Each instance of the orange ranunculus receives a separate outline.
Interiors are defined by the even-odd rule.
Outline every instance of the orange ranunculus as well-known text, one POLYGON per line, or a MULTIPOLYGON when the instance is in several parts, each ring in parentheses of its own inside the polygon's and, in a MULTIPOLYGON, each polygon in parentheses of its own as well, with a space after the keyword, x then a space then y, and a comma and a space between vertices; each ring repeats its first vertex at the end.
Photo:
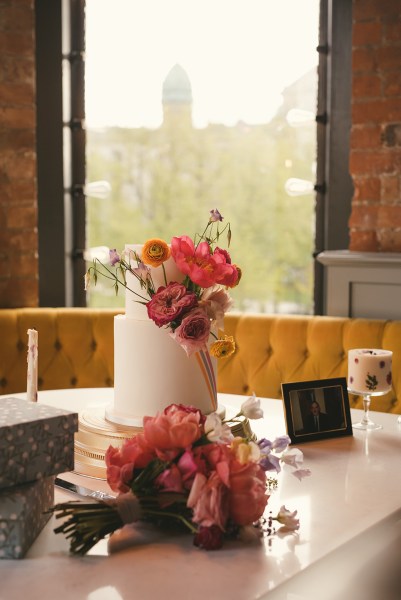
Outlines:
POLYGON ((212 357, 219 358, 228 357, 234 353, 236 348, 234 338, 230 336, 225 335, 224 338, 217 340, 211 345, 210 349, 210 353, 212 357))
POLYGON ((154 238, 147 241, 143 246, 141 254, 141 259, 144 264, 149 265, 153 267, 157 267, 166 261, 167 261, 170 256, 170 249, 167 243, 163 240, 156 238, 154 238))

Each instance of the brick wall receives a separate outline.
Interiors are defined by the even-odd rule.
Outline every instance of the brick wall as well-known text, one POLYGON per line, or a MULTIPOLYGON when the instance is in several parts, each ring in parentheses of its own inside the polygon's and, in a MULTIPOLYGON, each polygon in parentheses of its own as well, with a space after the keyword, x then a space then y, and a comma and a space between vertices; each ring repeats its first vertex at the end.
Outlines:
POLYGON ((350 170, 355 189, 350 220, 350 249, 361 251, 401 252, 401 0, 353 0, 353 55, 352 124, 350 144, 350 170))
POLYGON ((35 84, 34 0, 0 0, 0 307, 38 306, 38 263, 37 250, 38 244, 37 221, 36 171, 35 123, 36 119, 35 84))

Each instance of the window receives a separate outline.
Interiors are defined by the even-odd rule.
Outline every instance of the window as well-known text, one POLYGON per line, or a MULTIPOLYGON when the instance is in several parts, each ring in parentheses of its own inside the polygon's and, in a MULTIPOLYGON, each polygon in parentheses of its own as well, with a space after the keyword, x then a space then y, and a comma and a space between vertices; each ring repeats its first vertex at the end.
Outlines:
MULTIPOLYGON (((231 165, 240 165, 242 170, 225 179, 219 179, 215 155, 210 161, 215 168, 213 177, 198 177, 198 186, 203 188, 207 210, 217 205, 234 226, 233 250, 240 247, 241 256, 246 239, 245 225, 257 224, 248 234, 251 242, 262 240, 264 252, 254 252, 248 272, 256 271, 264 254, 272 261, 262 277, 267 294, 263 301, 249 302, 249 285, 240 287, 248 296, 237 299, 241 307, 269 309, 283 302, 277 290, 290 289, 299 271, 289 259, 289 248, 269 221, 260 226, 273 207, 271 203, 261 213, 248 198, 277 199, 273 208, 294 218, 294 207, 302 201, 309 227, 306 251, 311 254, 315 229, 317 251, 347 247, 347 225, 351 196, 347 163, 350 101, 351 0, 321 0, 319 52, 318 143, 316 176, 311 170, 313 159, 301 166, 293 143, 280 158, 277 142, 280 127, 272 131, 272 125, 280 112, 272 113, 268 122, 254 121, 245 112, 239 122, 219 123, 220 118, 211 117, 214 130, 193 121, 196 137, 197 165, 205 161, 205 147, 211 146, 231 165), (317 184, 317 194, 279 198, 287 181, 295 177, 317 184), (238 187, 238 179, 248 184, 245 209, 236 202, 234 194, 238 187), (271 280, 280 262, 291 267, 278 275, 276 289, 271 280), (257 188, 266 168, 270 192, 257 188), (254 141, 259 151, 256 173, 251 163, 254 141), (228 187, 232 200, 222 205, 222 193, 228 187), (275 169, 262 162, 265 156, 276 159, 275 169), (223 139, 216 140, 215 130, 224 131, 223 139), (273 186, 271 176, 280 171, 280 175, 273 186), (226 139, 235 150, 226 153, 226 139), (267 132, 265 138, 258 137, 262 128, 267 132), (327 127, 323 118, 329 116, 327 127)), ((116 220, 115 229, 123 232, 120 240, 99 230, 97 239, 89 224, 86 246, 103 245, 119 246, 135 240, 136 233, 131 226, 124 231, 118 203, 133 183, 129 181, 122 188, 123 194, 114 186, 111 197, 107 200, 91 197, 82 203, 84 187, 82 176, 84 162, 74 148, 64 147, 64 157, 60 155, 61 109, 62 67, 57 60, 61 52, 61 24, 71 44, 70 52, 65 53, 63 62, 69 61, 70 67, 67 79, 75 84, 70 103, 71 116, 63 125, 70 127, 76 143, 85 145, 85 129, 80 133, 79 99, 83 97, 83 75, 79 60, 82 56, 78 32, 82 30, 85 7, 84 0, 61 0, 49 3, 45 0, 36 0, 38 96, 38 159, 41 305, 84 304, 86 299, 81 286, 85 265, 83 258, 85 211, 90 219, 108 208, 108 221, 116 220), (63 173, 62 160, 78 177, 69 182, 63 173), (58 258, 56 283, 47 276, 58 258), (60 266, 65 256, 65 273, 60 266)), ((264 2, 260 4, 273 6, 276 17, 283 3, 287 6, 281 38, 291 31, 289 6, 297 9, 301 5, 304 12, 297 22, 299 29, 306 30, 306 22, 313 20, 314 35, 304 34, 313 53, 316 45, 317 21, 310 9, 318 4, 313 0, 295 1, 282 3, 264 2)), ((110 57, 98 55, 94 64, 101 75, 102 87, 96 95, 99 100, 112 85, 107 84, 106 71, 110 57)), ((194 111, 199 92, 195 73, 188 61, 180 61, 190 81, 194 111)), ((190 197, 191 171, 189 166, 175 184, 175 191, 190 197)), ((252 13, 248 21, 243 19, 243 30, 256 31, 260 20, 255 10, 257 3, 249 1, 246 5, 252 13)), ((294 137, 311 135, 314 125, 309 123, 295 129, 285 119, 283 127, 294 137)), ((294 53, 291 37, 285 48, 268 52, 269 62, 277 65, 282 56, 294 53)), ((97 167, 88 164, 87 182, 107 178, 108 173, 98 161, 97 167)), ((319 312, 322 280, 318 265, 315 274, 315 312, 319 312)), ((296 223, 288 222, 289 240, 304 233, 304 224, 298 219, 296 223)), ((187 209, 189 225, 179 232, 188 232, 203 223, 204 215, 196 217, 187 209)), ((212 7, 206 16, 219 34, 228 29, 228 15, 220 29, 214 15, 212 7)), ((163 110, 160 101, 160 80, 166 79, 173 62, 170 58, 159 78, 157 89, 160 116, 163 110)), ((110 21, 101 31, 104 47, 110 50, 110 21)), ((92 146, 93 123, 88 113, 89 127, 87 134, 88 156, 92 146)), ((121 2, 112 2, 112 14, 121 35, 124 30, 115 13, 121 2)), ((137 197, 148 190, 148 178, 144 177, 140 187, 136 179, 137 197)), ((282 111, 287 118, 288 108, 307 108, 292 99, 282 111)), ((245 46, 243 33, 236 31, 235 42, 240 48, 245 46)), ((250 81, 247 75, 238 80, 243 89, 250 90, 250 81)), ((123 54, 112 62, 114 71, 121 71, 123 54)), ((141 224, 140 234, 155 233, 155 227, 141 224)), ((100 10, 101 1, 88 0, 87 19, 90 15, 91 4, 100 10)), ((163 189, 167 186, 162 167, 157 184, 163 189)), ((219 96, 216 78, 206 89, 219 96)), ((130 21, 129 36, 135 35, 139 23, 130 21)), ((268 39, 270 21, 265 19, 263 33, 268 39)), ((157 11, 157 22, 167 26, 164 16, 157 11)), ((158 128, 156 123, 146 131, 154 136, 158 128)), ((90 50, 88 46, 86 72, 90 72, 90 50)), ((177 234, 176 222, 171 222, 171 234, 177 234)), ((136 153, 135 166, 139 165, 143 155, 136 153)), ((125 79, 131 77, 129 65, 123 74, 125 79)), ((224 87, 228 87, 228 79, 220 72, 224 87)), ((151 35, 153 47, 157 47, 157 36, 151 35)), ((273 86, 269 86, 269 100, 274 97, 273 86)), ((210 41, 203 35, 200 48, 210 41)), ((138 58, 146 65, 143 50, 138 58)), ((205 11, 208 5, 199 2, 200 9, 205 11)), ((232 67, 239 78, 236 60, 232 67)), ((310 287, 313 275, 310 269, 308 277, 310 287)), ((158 53, 168 56, 163 46, 158 53)), ((135 194, 129 198, 135 206, 135 194)), ((232 3, 218 3, 230 8, 232 3)), ((225 54, 229 54, 228 48, 223 44, 225 54)), ((253 63, 248 72, 255 70, 253 63)), ((147 73, 154 72, 153 65, 147 73)))
MULTIPOLYGON (((318 0, 284 0, 280 3, 263 0, 216 1, 212 0, 153 0, 149 2, 86 0, 86 78, 87 176, 89 181, 106 180, 112 185, 108 199, 87 197, 87 242, 91 248, 105 246, 123 248, 125 243, 139 243, 154 235, 169 240, 173 235, 192 234, 203 227, 211 209, 217 208, 232 225, 232 259, 242 267, 243 279, 233 293, 236 309, 275 312, 313 313, 313 256, 315 209, 316 126, 315 121, 317 90, 318 0), (296 179, 311 183, 300 195, 293 183, 296 179)), ((91 305, 111 305, 114 301, 114 287, 99 279, 97 288, 88 295, 91 305)))

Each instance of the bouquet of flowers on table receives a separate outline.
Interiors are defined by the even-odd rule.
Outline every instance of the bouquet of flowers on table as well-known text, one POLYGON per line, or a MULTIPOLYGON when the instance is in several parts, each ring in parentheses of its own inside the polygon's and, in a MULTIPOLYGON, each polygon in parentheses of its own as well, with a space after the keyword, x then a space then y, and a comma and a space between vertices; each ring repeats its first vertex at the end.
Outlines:
MULTIPOLYGON (((300 468, 303 460, 302 451, 288 447, 290 441, 287 436, 279 437, 272 442, 266 439, 255 442, 246 438, 233 436, 230 425, 244 418, 255 419, 263 417, 260 400, 253 396, 242 403, 240 412, 228 421, 222 420, 215 412, 205 417, 197 408, 173 404, 154 417, 144 417, 143 432, 128 440, 119 448, 109 447, 106 453, 107 480, 111 488, 118 493, 115 499, 86 502, 69 502, 56 505, 52 510, 58 518, 64 518, 63 523, 55 529, 56 533, 64 533, 69 540, 71 553, 84 555, 101 539, 128 524, 143 521, 162 527, 177 528, 191 532, 195 545, 208 550, 220 548, 225 539, 241 538, 250 532, 258 533, 257 523, 263 516, 269 497, 269 489, 266 471, 280 471, 282 463, 291 465, 299 479, 309 474, 309 470, 300 468)), ((283 506, 274 518, 287 530, 296 530, 299 526, 296 511, 291 512, 283 506)))
POLYGON ((213 209, 202 234, 196 234, 194 240, 185 235, 172 238, 170 245, 163 240, 156 238, 145 241, 140 256, 132 249, 119 253, 116 249, 110 250, 110 265, 105 265, 96 258, 85 274, 85 290, 89 287, 92 281, 96 284, 99 275, 111 280, 117 294, 120 285, 135 295, 136 301, 146 306, 148 316, 159 327, 166 327, 177 343, 181 345, 188 355, 201 350, 205 350, 210 335, 216 339, 209 349, 212 356, 219 358, 228 356, 235 351, 235 343, 232 336, 223 335, 220 339, 214 332, 214 328, 223 330, 223 319, 226 312, 232 305, 232 300, 226 289, 236 287, 241 277, 241 268, 232 263, 230 252, 218 246, 224 232, 227 232, 228 248, 231 240, 231 230, 229 222, 221 231, 219 225, 224 219, 217 209, 213 209), (165 263, 171 256, 182 277, 182 281, 167 281, 165 263), (160 267, 164 275, 164 284, 156 288, 151 271, 160 267), (127 282, 127 273, 131 274, 139 281, 141 293, 130 288, 127 282))

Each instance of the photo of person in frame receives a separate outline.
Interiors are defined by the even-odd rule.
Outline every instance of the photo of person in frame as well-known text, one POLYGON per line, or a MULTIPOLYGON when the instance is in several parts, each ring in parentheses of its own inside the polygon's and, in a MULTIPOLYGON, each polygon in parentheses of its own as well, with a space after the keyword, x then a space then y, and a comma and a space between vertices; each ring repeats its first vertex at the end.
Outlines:
POLYGON ((353 434, 346 378, 334 378, 322 380, 282 383, 283 398, 287 430, 292 443, 298 443, 334 437, 339 437, 353 434))
POLYGON ((305 420, 304 425, 304 433, 314 433, 322 431, 326 431, 334 428, 334 423, 330 416, 326 413, 321 411, 320 403, 316 400, 313 400, 309 406, 309 413, 305 420))

